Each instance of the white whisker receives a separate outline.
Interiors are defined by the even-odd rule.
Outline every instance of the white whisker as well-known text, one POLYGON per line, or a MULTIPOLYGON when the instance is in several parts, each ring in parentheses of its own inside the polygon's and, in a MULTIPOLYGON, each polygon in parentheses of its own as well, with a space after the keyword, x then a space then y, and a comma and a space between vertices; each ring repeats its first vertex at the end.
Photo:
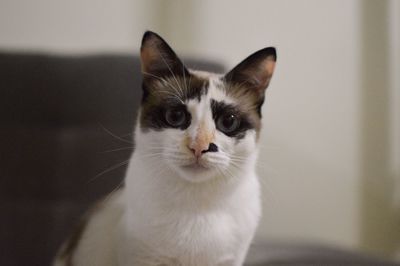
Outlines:
POLYGON ((178 87, 181 91, 181 92, 183 96, 183 91, 179 84, 179 83, 176 77, 168 63, 161 52, 159 52, 159 54, 163 61, 167 67, 169 71, 176 83, 178 87))
POLYGON ((90 183, 97 179, 98 178, 106 173, 107 173, 120 167, 129 163, 130 159, 129 159, 112 166, 109 168, 101 172, 89 180, 88 183, 90 183))
POLYGON ((100 152, 102 153, 108 153, 112 152, 126 150, 135 148, 132 146, 128 147, 125 147, 108 150, 100 152))
POLYGON ((102 128, 105 131, 110 135, 119 140, 130 144, 133 144, 133 142, 127 140, 120 137, 116 135, 106 128, 101 124, 99 124, 102 128))

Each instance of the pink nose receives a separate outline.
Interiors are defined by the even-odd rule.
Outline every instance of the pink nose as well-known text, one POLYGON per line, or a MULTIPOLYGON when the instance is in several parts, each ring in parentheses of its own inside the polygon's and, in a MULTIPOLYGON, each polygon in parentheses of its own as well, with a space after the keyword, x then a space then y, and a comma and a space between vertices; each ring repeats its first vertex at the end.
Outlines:
POLYGON ((197 157, 200 157, 208 148, 208 144, 194 143, 195 144, 190 144, 188 147, 191 152, 197 157))
POLYGON ((203 154, 207 152, 217 152, 218 150, 218 148, 216 144, 212 143, 209 143, 205 145, 204 144, 202 145, 197 144, 191 145, 188 146, 189 150, 191 150, 193 154, 197 157, 199 157, 203 154))

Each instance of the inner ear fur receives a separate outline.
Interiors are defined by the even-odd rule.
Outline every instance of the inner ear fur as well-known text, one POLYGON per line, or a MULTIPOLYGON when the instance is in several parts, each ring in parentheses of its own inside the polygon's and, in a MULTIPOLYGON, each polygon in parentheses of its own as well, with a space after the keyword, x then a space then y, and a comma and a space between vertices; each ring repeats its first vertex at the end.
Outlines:
POLYGON ((276 51, 275 47, 268 47, 263 49, 256 52, 249 56, 230 71, 226 74, 224 78, 227 83, 233 83, 237 85, 243 86, 249 89, 255 90, 255 92, 262 93, 265 91, 269 84, 273 74, 277 58, 276 51))
POLYGON ((173 75, 180 76, 189 75, 189 73, 185 66, 165 40, 161 38, 158 34, 147 30, 143 36, 140 53, 141 61, 141 68, 145 78, 152 78, 156 77, 160 78, 173 75))

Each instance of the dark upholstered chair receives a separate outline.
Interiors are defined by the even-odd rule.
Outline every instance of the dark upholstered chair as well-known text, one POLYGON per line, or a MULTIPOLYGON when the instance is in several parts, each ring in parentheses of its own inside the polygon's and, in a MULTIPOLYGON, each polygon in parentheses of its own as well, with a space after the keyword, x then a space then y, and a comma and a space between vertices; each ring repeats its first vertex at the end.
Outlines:
MULTIPOLYGON (((60 244, 89 205, 119 186, 123 177, 127 160, 132 152, 131 133, 141 96, 141 81, 139 59, 133 55, 53 56, 3 52, 0 56, 0 266, 45 266, 49 264, 60 244)), ((254 245, 248 259, 248 265, 396 265, 374 260, 357 254, 320 247, 285 245, 274 243, 254 245)), ((197 68, 222 70, 220 66, 213 64, 196 63, 197 68)))

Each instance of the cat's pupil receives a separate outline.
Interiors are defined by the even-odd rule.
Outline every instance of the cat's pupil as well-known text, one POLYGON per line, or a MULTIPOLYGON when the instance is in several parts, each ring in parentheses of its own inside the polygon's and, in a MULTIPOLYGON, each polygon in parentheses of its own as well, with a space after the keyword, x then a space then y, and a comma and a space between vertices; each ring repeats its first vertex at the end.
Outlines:
POLYGON ((186 114, 183 110, 179 109, 170 109, 166 111, 166 113, 165 117, 168 124, 173 127, 179 127, 186 123, 186 114))
POLYGON ((228 115, 223 118, 222 123, 223 121, 223 126, 226 128, 231 128, 233 125, 235 121, 235 116, 231 114, 232 115, 228 115))
POLYGON ((221 116, 217 121, 217 128, 221 131, 228 134, 233 132, 239 127, 240 121, 234 114, 226 114, 228 115, 221 116))

